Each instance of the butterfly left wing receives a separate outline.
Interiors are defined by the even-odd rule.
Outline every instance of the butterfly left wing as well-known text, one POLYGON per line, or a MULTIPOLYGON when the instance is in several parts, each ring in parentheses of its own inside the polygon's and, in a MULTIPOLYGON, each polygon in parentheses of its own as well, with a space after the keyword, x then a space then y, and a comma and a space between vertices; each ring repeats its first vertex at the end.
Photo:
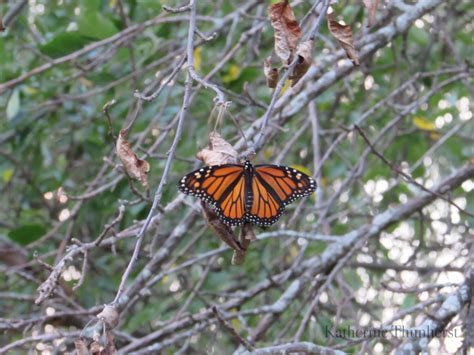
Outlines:
POLYGON ((188 174, 181 179, 178 187, 181 192, 198 197, 214 206, 219 217, 224 222, 231 225, 238 225, 244 223, 245 207, 245 191, 244 170, 242 165, 229 164, 224 165, 208 166, 194 171, 188 174))

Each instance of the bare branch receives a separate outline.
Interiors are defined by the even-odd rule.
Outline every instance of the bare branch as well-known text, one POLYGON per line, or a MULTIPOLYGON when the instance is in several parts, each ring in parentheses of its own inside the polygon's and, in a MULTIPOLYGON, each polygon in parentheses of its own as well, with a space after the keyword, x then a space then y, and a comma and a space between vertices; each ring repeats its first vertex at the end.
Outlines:
POLYGON ((259 348, 252 351, 242 352, 239 354, 246 355, 262 355, 267 354, 290 353, 319 354, 336 355, 342 355, 346 354, 345 352, 317 345, 312 343, 306 342, 297 342, 293 343, 290 343, 271 346, 263 348, 259 348))
POLYGON ((399 346, 395 352, 397 354, 404 354, 407 352, 416 352, 424 351, 427 347, 434 334, 439 334, 455 316, 459 315, 459 314, 468 301, 469 297, 469 286, 466 284, 460 286, 456 292, 450 294, 434 314, 435 318, 426 319, 423 323, 415 328, 407 329, 403 330, 408 334, 411 334, 410 339, 405 341, 399 346), (417 336, 413 336, 413 334, 417 334, 417 336))

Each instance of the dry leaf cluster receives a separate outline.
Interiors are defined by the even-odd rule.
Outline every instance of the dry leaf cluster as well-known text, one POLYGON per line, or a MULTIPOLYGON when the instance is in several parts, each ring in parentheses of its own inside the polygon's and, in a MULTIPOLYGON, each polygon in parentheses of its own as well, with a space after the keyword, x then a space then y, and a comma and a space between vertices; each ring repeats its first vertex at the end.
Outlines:
POLYGON ((295 52, 302 33, 288 0, 284 0, 284 1, 274 4, 269 7, 268 13, 271 24, 274 30, 274 36, 275 40, 274 44, 275 52, 282 61, 284 65, 288 65, 292 62, 294 53, 295 52))
POLYGON ((125 138, 127 131, 121 130, 117 139, 116 144, 116 153, 123 165, 127 173, 130 177, 139 181, 145 187, 149 186, 148 185, 147 175, 150 169, 149 163, 145 160, 140 160, 137 156, 133 151, 129 144, 125 138))
MULTIPOLYGON (((309 69, 313 61, 312 54, 314 43, 310 40, 299 43, 302 36, 302 32, 291 7, 288 0, 284 0, 270 6, 268 12, 269 19, 274 30, 274 47, 276 55, 281 59, 283 67, 287 67, 292 62, 295 55, 297 56, 297 62, 293 71, 289 77, 293 86, 300 80, 309 69)), ((359 65, 358 55, 353 44, 352 28, 348 25, 344 25, 336 21, 333 14, 328 14, 327 17, 329 31, 338 41, 345 51, 349 59, 357 66, 359 65)), ((268 88, 276 88, 279 78, 279 70, 272 66, 271 56, 265 59, 263 69, 268 88)), ((379 0, 363 0, 364 4, 368 11, 368 26, 372 26, 375 22, 377 9, 379 0)))
MULTIPOLYGON (((271 24, 274 30, 274 44, 275 52, 282 62, 283 67, 288 66, 293 61, 295 54, 297 57, 297 62, 295 67, 289 78, 292 82, 293 87, 308 70, 312 63, 312 57, 313 41, 311 40, 299 43, 302 35, 301 29, 290 5, 288 0, 283 1, 269 6, 268 14, 271 24)), ((267 82, 268 88, 275 88, 279 79, 279 70, 272 67, 271 57, 267 57, 264 62, 264 72, 267 82)))
POLYGON ((338 41, 345 51, 348 58, 352 61, 354 65, 359 66, 359 61, 358 56, 353 44, 352 28, 348 25, 344 25, 340 23, 335 19, 333 14, 327 14, 328 27, 331 33, 338 41))

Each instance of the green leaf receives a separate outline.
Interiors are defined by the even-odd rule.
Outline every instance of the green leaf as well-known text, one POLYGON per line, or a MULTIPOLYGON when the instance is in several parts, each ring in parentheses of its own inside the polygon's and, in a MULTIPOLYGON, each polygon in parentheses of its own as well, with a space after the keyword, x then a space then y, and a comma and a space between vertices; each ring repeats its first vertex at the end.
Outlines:
POLYGON ((239 66, 238 66, 234 64, 230 65, 228 70, 226 74, 222 77, 222 81, 225 83, 229 83, 239 78, 241 70, 240 70, 239 66))
POLYGON ((91 38, 96 40, 100 40, 111 36, 118 32, 118 30, 112 21, 99 12, 85 10, 87 11, 82 12, 77 22, 78 24, 78 33, 86 37, 91 38))
POLYGON ((417 304, 417 297, 413 295, 407 294, 409 295, 406 295, 403 302, 400 307, 402 309, 407 309, 417 304))
POLYGON ((61 57, 68 54, 78 50, 91 41, 89 40, 77 32, 63 32, 54 36, 49 42, 44 45, 40 46, 40 51, 45 54, 49 56, 54 58, 61 57))
POLYGON ((363 283, 360 277, 356 271, 357 270, 351 269, 346 271, 343 275, 344 279, 355 291, 363 286, 363 283))
POLYGON ((134 314, 132 315, 127 323, 126 328, 127 330, 134 331, 138 329, 146 327, 146 325, 156 318, 156 313, 150 311, 149 309, 145 308, 138 312, 134 312, 134 314))
POLYGON ((436 127, 434 123, 430 121, 423 117, 422 117, 417 116, 412 119, 414 125, 420 129, 422 130, 429 131, 435 131, 436 129, 436 127))
POLYGON ((411 28, 409 35, 409 39, 412 40, 412 43, 417 43, 424 46, 428 44, 430 40, 430 36, 429 35, 425 30, 418 28, 414 26, 414 27, 411 28))
POLYGON ((81 10, 95 11, 99 11, 100 10, 101 0, 80 0, 80 4, 81 10))
POLYGON ((24 225, 14 229, 10 230, 8 237, 13 241, 19 244, 24 246, 29 244, 37 240, 46 233, 46 228, 39 224, 30 224, 28 225, 24 225))
POLYGON ((171 25, 166 23, 162 25, 157 27, 156 34, 158 37, 166 39, 172 38, 171 37, 173 33, 172 30, 172 26, 169 26, 171 25))
POLYGON ((4 182, 4 183, 8 183, 11 179, 13 175, 14 171, 13 169, 7 169, 3 171, 2 178, 4 182))
POLYGON ((157 11, 161 10, 161 8, 162 6, 160 1, 152 0, 137 0, 137 5, 138 3, 139 7, 143 7, 151 9, 157 11))
POLYGON ((9 99, 6 110, 7 119, 10 120, 14 118, 19 112, 21 103, 20 101, 20 97, 19 90, 15 89, 9 99))

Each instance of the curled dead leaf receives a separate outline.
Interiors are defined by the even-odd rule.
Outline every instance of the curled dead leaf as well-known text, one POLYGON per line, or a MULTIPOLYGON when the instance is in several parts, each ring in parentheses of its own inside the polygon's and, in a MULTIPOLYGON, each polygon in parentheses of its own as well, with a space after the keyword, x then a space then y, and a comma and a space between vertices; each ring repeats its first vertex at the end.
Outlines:
POLYGON ((312 63, 313 57, 312 58, 313 46, 313 40, 309 40, 299 44, 296 53, 298 57, 298 61, 292 73, 289 78, 292 82, 291 86, 293 87, 306 73, 309 69, 312 63))
POLYGON ((121 130, 117 139, 116 144, 116 153, 123 165, 126 171, 129 176, 140 181, 143 186, 148 186, 147 174, 150 169, 149 163, 145 160, 140 160, 137 156, 132 150, 129 144, 125 139, 126 132, 123 130, 121 130))
POLYGON ((257 239, 255 233, 251 224, 244 224, 241 229, 241 232, 239 236, 239 241, 241 241, 241 243, 245 243, 247 241, 254 241, 257 239))
POLYGON ((328 27, 331 33, 338 41, 345 51, 348 58, 352 61, 354 65, 359 66, 359 61, 357 53, 353 45, 353 40, 351 27, 349 25, 345 25, 341 24, 337 21, 335 19, 333 14, 327 14, 328 27))
POLYGON ((95 341, 91 343, 90 348, 90 354, 93 355, 100 355, 104 353, 105 349, 105 347, 98 342, 96 341, 95 341))
POLYGON ((108 330, 113 329, 118 325, 120 316, 119 313, 116 308, 110 305, 106 305, 102 311, 98 314, 97 315, 97 319, 103 321, 107 328, 108 330))
POLYGON ((89 354, 89 352, 86 343, 83 338, 78 338, 74 340, 74 342, 76 353, 78 355, 85 355, 89 354))
POLYGON ((379 0, 363 0, 363 2, 368 11, 368 21, 367 26, 369 27, 373 26, 376 21, 376 15, 377 9, 379 2, 379 0))
POLYGON ((284 0, 270 6, 268 12, 269 18, 274 31, 274 45, 275 51, 282 61, 285 66, 292 62, 295 50, 302 33, 288 0, 284 0))
POLYGON ((199 160, 203 161, 205 165, 212 166, 212 165, 233 164, 237 162, 238 156, 238 152, 234 149, 232 145, 222 138, 218 132, 212 131, 209 135, 209 148, 205 148, 198 152, 196 156, 199 160))
POLYGON ((271 55, 264 60, 264 74, 266 78, 267 86, 270 88, 275 88, 277 85, 279 77, 279 73, 277 68, 272 68, 271 57, 271 55))
POLYGON ((256 240, 256 236, 251 224, 244 224, 241 228, 238 240, 243 250, 234 250, 232 261, 232 265, 240 265, 244 262, 245 258, 246 252, 252 240, 256 240))
POLYGON ((209 227, 214 233, 217 237, 225 243, 231 248, 235 251, 241 252, 246 250, 240 245, 238 239, 230 227, 221 221, 216 213, 209 205, 204 202, 201 202, 202 209, 204 218, 206 221, 209 227))
POLYGON ((102 336, 101 339, 96 340, 91 343, 87 352, 83 355, 113 355, 117 354, 117 353, 114 341, 114 337, 112 333, 107 332, 106 337, 102 336))

